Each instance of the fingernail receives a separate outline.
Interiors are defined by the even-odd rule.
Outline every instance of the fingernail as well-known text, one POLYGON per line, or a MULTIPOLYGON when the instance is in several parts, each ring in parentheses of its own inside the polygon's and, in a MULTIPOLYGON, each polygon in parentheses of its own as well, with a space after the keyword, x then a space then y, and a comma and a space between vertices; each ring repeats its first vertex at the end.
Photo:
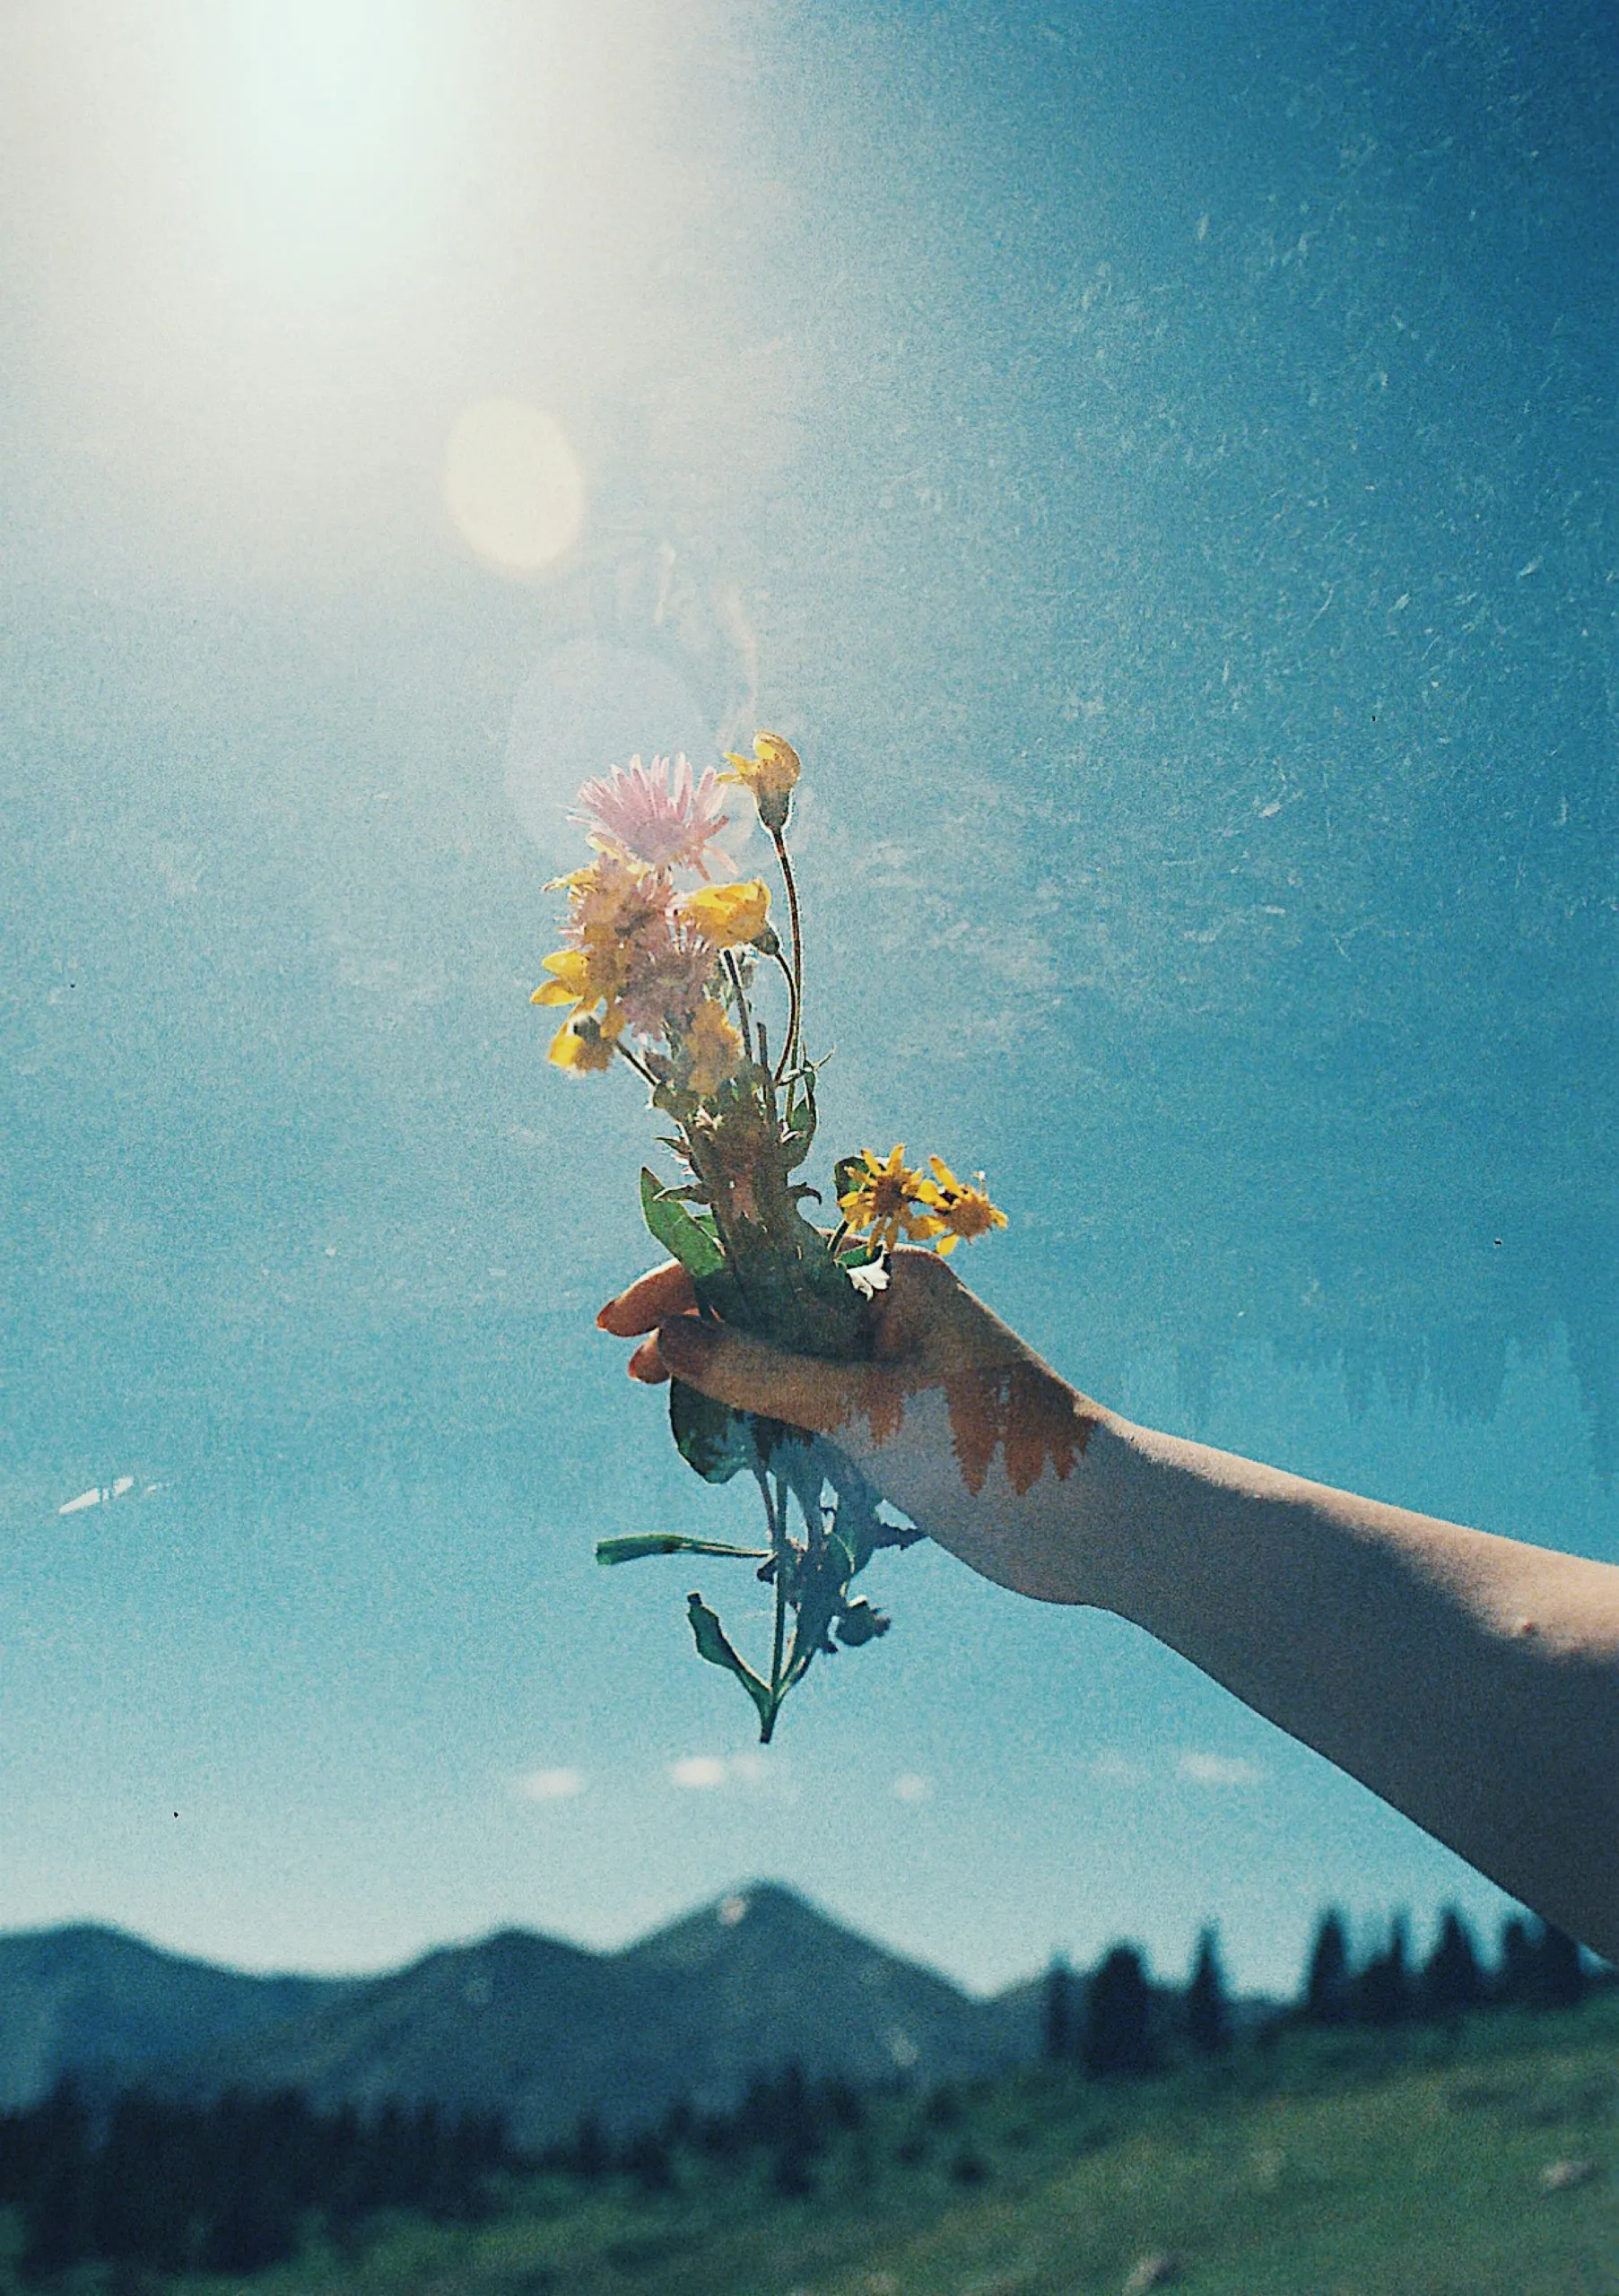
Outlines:
POLYGON ((676 1369, 699 1370, 711 1359, 719 1335, 693 1316, 671 1319, 658 1327, 658 1349, 666 1362, 676 1369))
POLYGON ((595 1320, 598 1327, 608 1331, 612 1329, 611 1318, 622 1295, 615 1295, 598 1310, 595 1320))

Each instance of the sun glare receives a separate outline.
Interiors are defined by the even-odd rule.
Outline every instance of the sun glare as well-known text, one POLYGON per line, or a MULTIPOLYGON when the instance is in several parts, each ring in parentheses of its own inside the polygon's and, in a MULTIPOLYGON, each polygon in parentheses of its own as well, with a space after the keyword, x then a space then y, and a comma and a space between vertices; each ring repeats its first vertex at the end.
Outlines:
POLYGON ((388 240, 416 210, 442 123, 432 23, 421 7, 369 0, 237 0, 213 21, 219 147, 233 206, 263 251, 314 269, 388 240))

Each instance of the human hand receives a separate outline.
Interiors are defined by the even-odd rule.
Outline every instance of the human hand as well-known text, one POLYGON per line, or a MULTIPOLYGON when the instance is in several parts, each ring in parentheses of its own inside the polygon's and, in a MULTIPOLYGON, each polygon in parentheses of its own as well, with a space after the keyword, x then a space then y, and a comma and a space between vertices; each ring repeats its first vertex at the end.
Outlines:
POLYGON ((997 1582, 1044 1600, 1092 1602, 1075 1533, 1084 1479, 1075 1474, 1103 1412, 1060 1379, 932 1253, 903 1248, 892 1255, 889 1286, 874 1300, 872 1359, 850 1363, 792 1354, 699 1316, 690 1275, 673 1261, 643 1276, 600 1310, 598 1325, 616 1336, 640 1340, 628 1364, 631 1378, 654 1385, 674 1377, 732 1407, 783 1421, 833 1439, 889 1500, 962 1560, 997 1582))

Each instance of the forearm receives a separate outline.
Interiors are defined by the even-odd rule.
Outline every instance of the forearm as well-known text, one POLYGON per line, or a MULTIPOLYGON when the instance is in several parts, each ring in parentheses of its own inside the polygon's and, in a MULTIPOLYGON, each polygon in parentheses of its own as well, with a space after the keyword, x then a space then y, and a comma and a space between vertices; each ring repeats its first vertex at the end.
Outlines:
POLYGON ((608 1329, 657 1335, 631 1360, 638 1378, 685 1377, 719 1400, 826 1435, 936 1541, 988 1577, 1031 1597, 1111 1609, 1172 1647, 1250 1706, 1352 1774, 1521 1900, 1601 1952, 1619 1960, 1619 1569, 1484 1534, 1351 1495, 1135 1426, 1075 1393, 927 1254, 896 1253, 874 1361, 845 1364, 784 1355, 758 1340, 696 1319, 678 1270, 657 1272, 602 1312, 608 1329))
POLYGON ((1179 1651, 1256 1709, 1349 1772, 1513 1893, 1599 1951, 1619 1958, 1619 1569, 1501 1539, 1318 1485, 1103 1415, 1062 1496, 1087 1593, 1179 1651))

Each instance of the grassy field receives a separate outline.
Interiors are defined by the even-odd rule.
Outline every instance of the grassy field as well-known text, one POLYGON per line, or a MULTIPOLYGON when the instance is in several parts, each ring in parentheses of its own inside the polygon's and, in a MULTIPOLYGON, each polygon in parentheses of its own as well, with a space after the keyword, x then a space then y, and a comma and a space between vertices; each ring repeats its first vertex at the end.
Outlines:
POLYGON ((249 2281, 84 2277, 57 2285, 130 2295, 163 2286, 199 2296, 1091 2296, 1171 2285, 1205 2296, 1619 2296, 1619 1994, 1561 2016, 1482 2016, 1459 2033, 1294 2035, 1229 2067, 1111 2087, 1040 2070, 956 2099, 884 2098, 811 2162, 814 2193, 789 2198, 775 2189, 769 2159, 723 2168, 683 2152, 675 2193, 648 2196, 617 2177, 586 2188, 557 2176, 513 2186, 503 2213, 475 2230, 437 2229, 405 2221, 373 2225, 355 2255, 320 2250, 249 2281))

